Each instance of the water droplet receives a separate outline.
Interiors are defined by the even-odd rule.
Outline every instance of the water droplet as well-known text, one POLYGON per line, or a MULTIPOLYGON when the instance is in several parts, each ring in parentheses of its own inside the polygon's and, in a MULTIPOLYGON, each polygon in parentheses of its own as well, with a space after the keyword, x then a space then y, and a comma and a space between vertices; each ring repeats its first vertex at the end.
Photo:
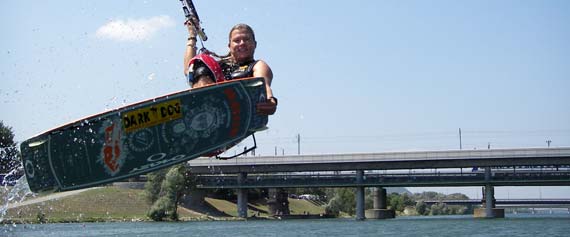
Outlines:
POLYGON ((156 75, 155 73, 150 73, 147 77, 149 81, 154 80, 156 75))
POLYGON ((0 194, 0 222, 2 222, 6 213, 9 204, 22 202, 25 198, 29 196, 33 196, 31 191, 29 188, 25 175, 18 177, 19 174, 23 173, 23 166, 18 166, 6 174, 5 179, 10 179, 11 177, 18 178, 11 189, 8 191, 7 187, 8 183, 5 184, 4 187, 7 191, 5 194, 3 191, 1 196, 0 194))

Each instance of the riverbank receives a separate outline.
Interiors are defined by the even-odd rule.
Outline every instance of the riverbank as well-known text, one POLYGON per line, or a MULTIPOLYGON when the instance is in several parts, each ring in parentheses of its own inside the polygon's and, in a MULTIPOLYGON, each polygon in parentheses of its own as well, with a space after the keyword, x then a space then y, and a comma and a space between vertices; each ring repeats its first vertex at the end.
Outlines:
MULTIPOLYGON (((146 201, 142 190, 134 189, 126 189, 115 187, 103 187, 82 191, 72 195, 51 199, 40 197, 45 200, 27 200, 21 204, 13 205, 7 211, 3 223, 66 223, 89 222, 130 222, 151 221, 146 215, 150 206, 146 201)), ((226 200, 207 198, 205 204, 209 207, 206 211, 203 207, 179 207, 178 212, 180 221, 221 221, 244 220, 237 217, 237 208, 235 203, 226 200)), ((299 215, 305 213, 324 213, 324 207, 315 205, 305 200, 289 199, 289 205, 292 215, 299 215)), ((272 219, 264 202, 249 202, 248 216, 258 219, 272 219)))

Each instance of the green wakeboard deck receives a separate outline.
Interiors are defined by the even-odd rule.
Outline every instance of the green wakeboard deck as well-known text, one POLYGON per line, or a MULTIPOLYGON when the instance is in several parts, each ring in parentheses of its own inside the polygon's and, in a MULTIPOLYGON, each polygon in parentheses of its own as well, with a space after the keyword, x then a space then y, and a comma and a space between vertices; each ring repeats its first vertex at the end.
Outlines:
POLYGON ((263 78, 248 78, 225 82, 205 87, 175 93, 144 101, 85 118, 48 131, 27 140, 21 144, 22 160, 28 184, 33 192, 65 191, 90 187, 112 182, 143 174, 202 156, 233 145, 255 132, 265 128, 268 120, 266 115, 257 114, 255 109, 257 102, 266 100, 266 92, 263 78))

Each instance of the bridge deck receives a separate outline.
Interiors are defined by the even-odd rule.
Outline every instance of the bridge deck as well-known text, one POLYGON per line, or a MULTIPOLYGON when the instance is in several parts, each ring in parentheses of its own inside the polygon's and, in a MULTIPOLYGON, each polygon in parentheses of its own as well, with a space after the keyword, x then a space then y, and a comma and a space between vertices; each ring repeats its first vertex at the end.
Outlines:
POLYGON ((303 187, 355 187, 359 186, 372 187, 376 186, 381 187, 427 187, 456 186, 483 186, 487 184, 491 184, 495 186, 566 186, 570 185, 570 169, 565 169, 561 171, 546 170, 541 172, 525 170, 517 171, 501 171, 493 173, 491 180, 487 181, 483 172, 469 172, 463 173, 455 172, 439 173, 386 173, 388 174, 366 172, 362 181, 358 182, 354 173, 312 173, 301 174, 295 173, 285 174, 281 173, 277 174, 250 174, 239 183, 237 175, 227 174, 197 175, 197 185, 201 188, 263 188, 280 187, 284 188, 303 187))
MULTIPOLYGON (((515 206, 522 205, 528 205, 541 206, 539 205, 548 206, 556 205, 563 206, 570 206, 570 199, 496 199, 495 202, 496 205, 511 205, 515 206)), ((469 199, 465 200, 425 200, 422 202, 429 204, 444 203, 450 205, 475 205, 482 204, 484 200, 478 199, 469 199)))
POLYGON ((199 158, 188 162, 190 170, 195 174, 232 173, 296 172, 311 171, 373 170, 408 169, 447 168, 484 167, 490 166, 495 167, 520 166, 570 165, 570 148, 525 148, 521 149, 462 150, 450 151, 389 152, 381 153, 307 155, 295 156, 287 156, 241 157, 230 160, 218 160, 211 158, 199 158))

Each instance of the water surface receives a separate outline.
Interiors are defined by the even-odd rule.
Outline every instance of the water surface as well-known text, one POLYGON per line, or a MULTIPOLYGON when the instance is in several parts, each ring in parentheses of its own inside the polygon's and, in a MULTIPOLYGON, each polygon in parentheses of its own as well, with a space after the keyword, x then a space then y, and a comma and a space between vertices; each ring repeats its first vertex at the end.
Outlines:
POLYGON ((170 222, 159 223, 155 222, 123 223, 83 223, 61 224, 32 224, 10 225, 3 226, 0 236, 39 236, 43 237, 56 236, 60 237, 75 236, 161 236, 165 237, 188 236, 301 236, 446 236, 568 236, 570 232, 570 214, 540 215, 518 214, 520 215, 509 215, 504 219, 475 219, 470 216, 401 217, 389 220, 376 220, 356 221, 352 219, 293 220, 215 221, 181 222, 174 223, 170 222))

